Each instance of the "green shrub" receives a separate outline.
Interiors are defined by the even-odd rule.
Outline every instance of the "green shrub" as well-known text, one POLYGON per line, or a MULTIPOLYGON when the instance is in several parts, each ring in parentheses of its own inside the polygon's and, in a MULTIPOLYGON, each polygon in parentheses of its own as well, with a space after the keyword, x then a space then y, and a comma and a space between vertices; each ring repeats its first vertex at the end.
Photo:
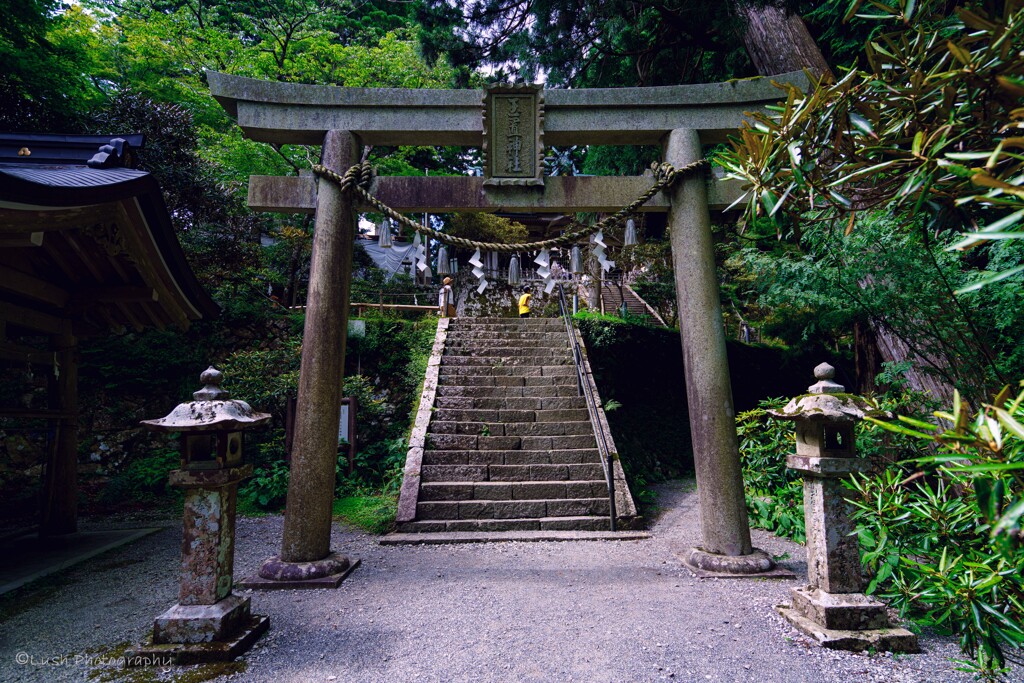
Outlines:
MULTIPOLYGON (((437 318, 412 321, 376 315, 366 317, 367 337, 350 341, 346 358, 348 372, 343 384, 343 395, 356 398, 358 405, 356 415, 358 442, 353 475, 348 474, 347 448, 340 447, 336 467, 336 493, 337 497, 389 494, 398 490, 407 451, 412 415, 419 395, 436 330, 437 318)), ((299 339, 279 349, 235 352, 225 365, 231 391, 263 409, 270 409, 278 418, 277 425, 264 434, 262 444, 252 437, 256 457, 254 476, 241 487, 240 495, 244 511, 265 511, 279 509, 286 499, 289 469, 285 459, 283 419, 287 397, 296 396, 301 352, 299 339)))
POLYGON ((301 337, 297 337, 278 348, 263 350, 241 350, 234 353, 224 362, 221 368, 225 375, 225 388, 232 392, 232 397, 244 400, 258 410, 270 412, 279 419, 283 419, 287 398, 297 394, 301 349, 301 337))
POLYGON ((962 650, 973 659, 962 664, 986 679, 995 679, 1024 643, 1024 550, 1021 546, 1021 522, 1024 506, 1024 392, 1013 398, 1008 388, 974 415, 956 394, 952 412, 935 412, 943 427, 904 415, 893 423, 875 422, 890 432, 936 446, 934 453, 897 464, 881 475, 858 477, 851 485, 864 560, 874 576, 869 587, 919 623, 959 636, 962 650))
POLYGON ((289 464, 285 461, 284 432, 278 429, 267 441, 255 446, 257 454, 253 476, 243 483, 239 491, 239 497, 245 509, 265 510, 276 510, 285 502, 289 478, 289 464))
POLYGON ((180 466, 180 452, 176 446, 170 446, 154 452, 150 455, 133 460, 120 472, 112 476, 102 493, 102 499, 108 503, 131 501, 136 502, 151 502, 165 496, 168 492, 167 482, 169 473, 180 466))
POLYGON ((791 422, 772 417, 766 410, 780 407, 786 403, 783 399, 770 399, 762 402, 759 408, 739 414, 736 421, 748 513, 751 525, 801 543, 805 542, 805 529, 802 476, 786 467, 786 456, 795 451, 795 433, 791 422))

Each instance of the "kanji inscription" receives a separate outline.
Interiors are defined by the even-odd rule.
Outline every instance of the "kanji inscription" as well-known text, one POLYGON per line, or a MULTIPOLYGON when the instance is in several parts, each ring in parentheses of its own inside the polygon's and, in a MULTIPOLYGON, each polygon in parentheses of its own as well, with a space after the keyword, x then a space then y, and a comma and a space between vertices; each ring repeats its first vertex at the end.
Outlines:
POLYGON ((542 143, 543 91, 539 86, 495 86, 487 91, 485 102, 485 166, 486 184, 503 185, 543 185, 542 163, 543 147, 542 143))

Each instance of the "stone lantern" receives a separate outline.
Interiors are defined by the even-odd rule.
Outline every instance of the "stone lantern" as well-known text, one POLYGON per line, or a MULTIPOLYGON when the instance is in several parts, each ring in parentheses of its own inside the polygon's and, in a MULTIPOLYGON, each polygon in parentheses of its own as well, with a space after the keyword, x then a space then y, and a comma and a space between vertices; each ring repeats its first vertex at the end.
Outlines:
POLYGON ((126 662, 187 664, 215 661, 229 661, 247 650, 269 626, 269 618, 250 614, 250 599, 232 594, 237 490, 240 482, 252 475, 253 465, 245 462, 242 444, 242 431, 270 421, 270 414, 256 412, 244 401, 230 399, 229 393, 220 387, 224 375, 212 366, 199 376, 204 388, 193 394, 195 401, 180 404, 164 418, 141 422, 147 429, 159 432, 179 432, 182 437, 181 468, 170 473, 169 484, 184 491, 184 502, 181 580, 178 603, 155 619, 152 643, 133 650, 126 662))
POLYGON ((892 627, 888 618, 886 605, 865 595, 858 546, 849 504, 844 497, 843 478, 870 469, 870 462, 856 457, 854 423, 868 415, 885 415, 861 397, 845 393, 845 387, 833 381, 836 369, 823 362, 813 370, 818 382, 808 388, 808 394, 793 399, 781 411, 768 411, 777 417, 794 421, 796 428, 796 454, 787 457, 787 466, 804 474, 804 490, 808 583, 806 587, 792 589, 792 606, 779 606, 778 611, 797 628, 828 648, 858 651, 870 648, 898 652, 919 652, 916 635, 904 629, 892 627))

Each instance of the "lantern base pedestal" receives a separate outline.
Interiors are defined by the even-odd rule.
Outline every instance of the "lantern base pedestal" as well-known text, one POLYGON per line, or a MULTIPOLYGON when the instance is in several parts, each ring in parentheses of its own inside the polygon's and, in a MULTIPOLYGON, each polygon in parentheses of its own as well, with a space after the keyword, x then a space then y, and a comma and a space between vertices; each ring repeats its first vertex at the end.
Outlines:
POLYGON ((886 605, 861 593, 829 593, 818 588, 806 587, 791 590, 792 608, 804 616, 828 629, 847 630, 858 630, 885 629, 890 627, 886 605))
POLYGON ((871 649, 899 653, 920 653, 917 635, 903 628, 889 628, 858 630, 828 629, 789 606, 779 605, 774 609, 798 630, 812 638, 821 646, 830 649, 859 652, 871 649))
POLYGON ((769 578, 788 579, 795 578, 795 574, 790 570, 779 567, 765 551, 755 548, 748 555, 730 556, 712 553, 698 547, 694 547, 675 554, 691 572, 699 578, 769 578))
POLYGON ((331 553, 324 559, 311 562, 283 562, 277 555, 265 561, 257 574, 240 581, 237 585, 253 590, 337 588, 362 561, 358 559, 351 559, 338 553, 331 553))
POLYGON ((155 620, 151 641, 126 653, 125 664, 130 667, 178 665, 230 661, 247 651, 269 627, 269 617, 250 614, 250 599, 230 595, 212 605, 186 605, 176 604, 155 620))

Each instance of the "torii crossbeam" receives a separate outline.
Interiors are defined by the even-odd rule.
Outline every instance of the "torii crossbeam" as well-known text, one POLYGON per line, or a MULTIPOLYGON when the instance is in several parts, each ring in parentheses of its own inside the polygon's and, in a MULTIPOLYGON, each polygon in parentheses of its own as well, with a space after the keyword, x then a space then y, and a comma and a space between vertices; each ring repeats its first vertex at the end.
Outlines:
MULTIPOLYGON (((370 192, 401 212, 515 211, 532 212, 616 211, 654 183, 652 177, 544 177, 535 154, 544 145, 663 145, 664 160, 679 168, 702 158, 702 146, 722 141, 744 121, 746 113, 779 101, 781 93, 771 80, 807 88, 804 73, 710 84, 645 88, 559 90, 510 85, 491 94, 482 90, 403 90, 301 85, 251 79, 207 72, 212 94, 251 139, 270 143, 323 145, 323 166, 343 172, 356 161, 362 145, 448 145, 484 147, 493 160, 516 154, 502 178, 377 177, 370 192), (533 107, 523 125, 529 152, 520 156, 519 142, 501 149, 483 114, 510 120, 501 97, 519 99, 533 107)), ((771 560, 751 546, 740 467, 725 341, 708 208, 723 208, 740 194, 737 185, 690 175, 648 203, 642 210, 668 212, 704 544, 686 555, 691 566, 710 572, 755 575, 771 567, 771 560)), ((290 484, 280 560, 315 578, 317 563, 330 557, 330 520, 355 214, 360 206, 331 183, 303 177, 251 177, 248 204, 258 210, 316 215, 290 484)), ((515 117, 510 141, 520 133, 519 103, 512 103, 515 117)))

